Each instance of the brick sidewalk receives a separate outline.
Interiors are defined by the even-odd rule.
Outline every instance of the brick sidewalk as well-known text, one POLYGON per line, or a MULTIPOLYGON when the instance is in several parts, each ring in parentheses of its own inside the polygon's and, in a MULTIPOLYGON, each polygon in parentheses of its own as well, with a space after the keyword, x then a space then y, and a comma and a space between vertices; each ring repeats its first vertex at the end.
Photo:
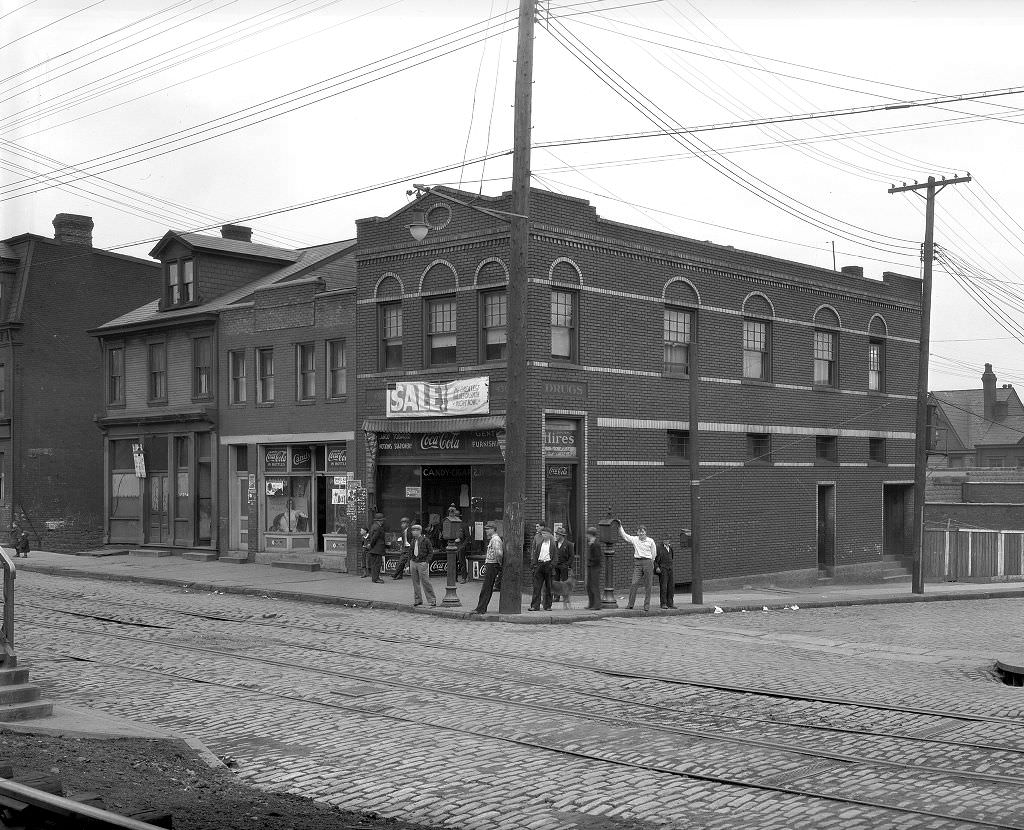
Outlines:
MULTIPOLYGON (((468 620, 478 597, 480 582, 457 585, 461 607, 444 607, 440 604, 445 594, 444 579, 433 579, 439 607, 412 607, 412 585, 409 577, 397 581, 385 576, 383 585, 354 575, 323 571, 305 572, 263 565, 189 561, 176 557, 149 558, 125 555, 94 557, 34 551, 29 559, 16 559, 17 567, 26 571, 58 575, 176 586, 187 585, 194 589, 279 598, 335 605, 392 609, 468 620)), ((704 592, 704 605, 691 605, 689 595, 677 594, 674 610, 658 609, 655 585, 650 616, 713 613, 717 607, 725 611, 780 609, 794 605, 804 608, 1014 597, 1024 597, 1024 582, 1008 583, 927 583, 924 595, 912 595, 909 583, 823 586, 819 588, 754 588, 704 592)), ((569 623, 613 616, 642 616, 642 592, 633 611, 626 610, 626 590, 617 590, 618 610, 584 611, 585 595, 573 595, 573 609, 564 609, 557 602, 551 611, 528 612, 529 594, 522 596, 522 615, 501 615, 494 613, 471 619, 515 623, 569 623)), ((499 599, 496 595, 489 604, 493 612, 497 610, 499 599)))

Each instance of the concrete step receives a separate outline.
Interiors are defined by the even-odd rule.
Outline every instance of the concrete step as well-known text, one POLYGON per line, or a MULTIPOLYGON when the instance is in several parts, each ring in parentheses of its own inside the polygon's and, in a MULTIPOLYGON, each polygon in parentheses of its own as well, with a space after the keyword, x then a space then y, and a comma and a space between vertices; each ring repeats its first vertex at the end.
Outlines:
POLYGON ((215 561, 219 558, 217 552, 205 551, 195 551, 189 550, 182 553, 182 559, 193 561, 204 561, 202 562, 215 561))
POLYGON ((0 669, 0 687, 23 684, 28 681, 29 674, 29 670, 26 668, 5 667, 0 669))
POLYGON ((905 573, 895 574, 888 576, 883 576, 882 579, 883 583, 889 584, 894 583, 912 582, 911 575, 904 572, 905 573))
POLYGON ((169 557, 172 555, 171 550, 154 548, 144 548, 140 549, 133 549, 129 551, 129 557, 148 558, 158 558, 169 557))
POLYGON ((320 564, 316 562, 290 561, 275 561, 269 564, 273 567, 289 569, 304 571, 315 572, 320 570, 320 564))
POLYGON ((218 561, 233 564, 248 564, 248 557, 247 553, 229 552, 227 553, 220 554, 218 561))
POLYGON ((52 715, 54 703, 43 699, 30 702, 18 703, 0 708, 0 722, 8 722, 48 717, 52 715))
POLYGON ((0 708, 9 704, 31 702, 40 699, 40 691, 38 687, 29 683, 23 683, 0 686, 0 708))

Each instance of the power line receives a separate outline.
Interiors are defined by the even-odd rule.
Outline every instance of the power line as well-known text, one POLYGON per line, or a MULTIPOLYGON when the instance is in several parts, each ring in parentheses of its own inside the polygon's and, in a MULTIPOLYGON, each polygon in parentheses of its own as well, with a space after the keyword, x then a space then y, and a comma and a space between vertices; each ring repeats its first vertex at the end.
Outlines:
POLYGON ((107 1, 105 0, 97 0, 94 3, 81 9, 79 9, 53 21, 32 31, 18 37, 4 44, 0 45, 0 51, 16 43, 68 19, 91 9, 107 1))

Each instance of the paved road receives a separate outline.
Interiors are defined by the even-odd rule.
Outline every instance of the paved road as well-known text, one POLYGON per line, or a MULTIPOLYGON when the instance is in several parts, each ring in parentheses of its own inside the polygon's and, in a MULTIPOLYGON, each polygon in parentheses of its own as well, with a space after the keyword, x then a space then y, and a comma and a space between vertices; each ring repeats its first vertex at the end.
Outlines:
POLYGON ((194 735, 219 754, 237 758, 239 776, 260 786, 281 788, 344 806, 455 828, 787 828, 946 828, 984 826, 1024 828, 1024 691, 996 683, 991 667, 996 656, 1024 653, 1024 599, 1007 599, 687 617, 607 619, 569 626, 509 626, 138 585, 24 573, 19 576, 19 652, 30 655, 34 678, 50 696, 194 735))

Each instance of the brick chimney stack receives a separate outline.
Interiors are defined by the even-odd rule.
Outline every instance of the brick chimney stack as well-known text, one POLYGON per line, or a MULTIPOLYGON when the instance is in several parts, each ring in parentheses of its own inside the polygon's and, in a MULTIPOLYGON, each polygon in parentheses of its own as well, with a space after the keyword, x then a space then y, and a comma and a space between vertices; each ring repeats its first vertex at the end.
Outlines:
POLYGON ((864 270, 862 266, 856 265, 846 265, 841 268, 841 273, 851 276, 862 278, 864 275, 864 270))
POLYGON ((222 226, 221 230, 222 238, 239 241, 248 242, 252 242, 252 228, 245 226, 231 224, 227 224, 222 226))
POLYGON ((60 213, 53 218, 54 238, 58 243, 92 247, 92 233, 94 226, 93 220, 90 216, 60 213))
POLYGON ((996 418, 996 385, 997 379, 990 363, 986 363, 984 372, 982 376, 984 407, 984 418, 989 421, 994 421, 996 418))

